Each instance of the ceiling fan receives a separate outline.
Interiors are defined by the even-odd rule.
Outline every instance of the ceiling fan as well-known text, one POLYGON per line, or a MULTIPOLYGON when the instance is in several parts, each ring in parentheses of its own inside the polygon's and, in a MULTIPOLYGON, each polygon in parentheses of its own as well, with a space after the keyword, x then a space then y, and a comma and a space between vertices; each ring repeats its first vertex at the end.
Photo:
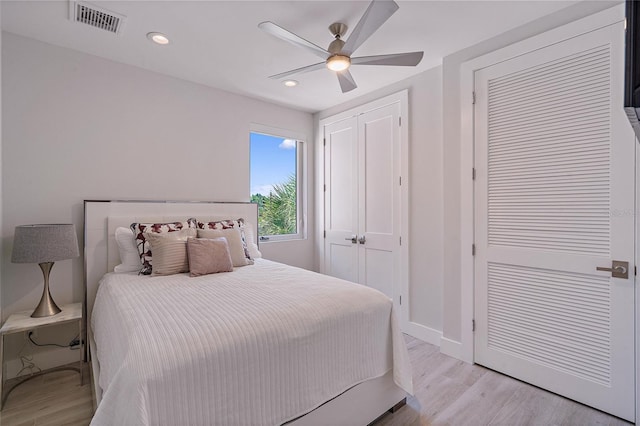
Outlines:
POLYGON ((399 6, 393 0, 373 0, 370 4, 352 32, 346 42, 341 39, 348 27, 342 23, 330 24, 329 29, 335 38, 326 50, 269 21, 260 23, 258 27, 264 31, 278 38, 293 44, 322 58, 322 62, 270 76, 269 78, 278 79, 325 68, 335 71, 343 94, 358 87, 349 70, 350 65, 380 65, 403 66, 417 66, 422 59, 424 51, 360 57, 350 57, 354 52, 390 17, 398 10, 399 6))

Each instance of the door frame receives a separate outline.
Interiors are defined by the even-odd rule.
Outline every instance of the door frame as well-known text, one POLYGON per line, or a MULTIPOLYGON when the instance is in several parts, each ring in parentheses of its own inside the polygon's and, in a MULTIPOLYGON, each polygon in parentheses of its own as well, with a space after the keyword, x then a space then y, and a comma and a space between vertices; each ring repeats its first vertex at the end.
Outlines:
POLYGON ((344 111, 329 117, 319 120, 316 139, 316 169, 315 184, 316 196, 316 231, 318 271, 325 273, 324 264, 325 260, 324 241, 325 206, 324 191, 325 176, 324 139, 324 129, 327 125, 377 109, 396 103, 400 105, 401 124, 400 129, 400 172, 402 179, 402 184, 400 188, 400 211, 401 225, 400 230, 402 241, 400 248, 400 269, 396 275, 399 280, 399 285, 394 287, 394 307, 400 314, 401 328, 404 332, 409 321, 409 295, 409 247, 410 241, 409 222, 409 137, 408 90, 401 91, 344 111), (400 296, 405 299, 400 306, 400 296))
MULTIPOLYGON (((474 276, 474 257, 472 253, 475 231, 474 217, 475 213, 474 182, 472 176, 475 155, 474 136, 474 96, 475 72, 486 67, 493 65, 604 27, 626 21, 624 4, 619 4, 605 10, 570 23, 463 63, 461 66, 460 79, 461 133, 460 168, 461 177, 460 192, 460 214, 461 292, 460 342, 449 342, 447 353, 470 363, 474 363, 474 332, 472 327, 474 316, 475 287, 474 276)), ((640 293, 636 279, 635 304, 635 346, 636 356, 635 375, 636 401, 640 395, 640 366, 637 358, 640 353, 640 293)), ((639 170, 640 162, 640 153, 636 154, 636 224, 636 264, 640 263, 640 231, 638 227, 640 223, 640 197, 638 193, 640 182, 639 170)), ((636 420, 640 419, 640 403, 636 402, 636 420)))

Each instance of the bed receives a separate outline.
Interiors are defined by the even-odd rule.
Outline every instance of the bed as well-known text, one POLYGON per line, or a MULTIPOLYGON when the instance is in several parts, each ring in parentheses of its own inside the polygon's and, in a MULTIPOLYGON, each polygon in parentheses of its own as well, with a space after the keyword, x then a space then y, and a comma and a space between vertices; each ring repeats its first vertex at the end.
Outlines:
POLYGON ((86 327, 97 407, 92 424, 209 424, 242 425, 304 424, 364 425, 401 403, 412 390, 411 373, 407 351, 389 299, 381 293, 363 286, 258 258, 253 265, 235 268, 230 272, 191 278, 187 273, 155 277, 111 272, 120 260, 114 237, 115 229, 140 221, 169 222, 189 217, 224 218, 244 218, 248 224, 257 224, 257 205, 248 203, 85 201, 85 221, 86 327))

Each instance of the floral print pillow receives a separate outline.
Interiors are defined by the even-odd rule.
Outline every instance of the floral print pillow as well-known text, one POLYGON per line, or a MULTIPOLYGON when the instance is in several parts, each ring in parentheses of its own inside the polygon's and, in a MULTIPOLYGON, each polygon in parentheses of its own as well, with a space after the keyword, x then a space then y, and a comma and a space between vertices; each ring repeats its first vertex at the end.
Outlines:
POLYGON ((145 233, 165 233, 179 231, 190 228, 196 229, 197 223, 195 218, 191 218, 184 222, 154 223, 132 223, 130 227, 134 234, 137 248, 139 253, 142 266, 139 273, 145 275, 150 275, 152 272, 152 254, 150 245, 145 237, 145 233))

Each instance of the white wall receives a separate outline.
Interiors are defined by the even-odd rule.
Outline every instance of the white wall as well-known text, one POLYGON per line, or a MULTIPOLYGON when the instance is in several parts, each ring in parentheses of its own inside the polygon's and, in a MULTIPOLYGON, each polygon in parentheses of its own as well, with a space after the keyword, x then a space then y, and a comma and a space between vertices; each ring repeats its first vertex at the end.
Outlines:
POLYGON ((443 242, 442 119, 442 67, 436 67, 418 75, 349 102, 321 112, 315 115, 316 127, 319 120, 408 88, 409 98, 409 177, 407 183, 409 187, 410 220, 409 227, 410 236, 409 313, 409 320, 416 324, 425 339, 428 335, 439 334, 442 329, 443 260, 442 251, 443 242))
MULTIPOLYGON (((313 117, 309 114, 154 73, 4 32, 2 50, 3 151, 2 158, 2 231, 4 253, 2 257, 2 318, 16 311, 35 308, 42 290, 42 275, 37 265, 10 264, 10 258, 14 228, 18 224, 39 223, 74 223, 82 242, 83 199, 143 199, 249 201, 249 130, 251 122, 307 135, 308 142, 313 139, 313 117)), ((51 274, 52 295, 59 304, 81 301, 83 296, 82 254, 78 259, 57 262, 51 274)), ((308 240, 260 245, 265 257, 310 269, 314 267, 313 236, 311 232, 308 240)), ((309 193, 309 220, 313 227, 313 193, 309 193)), ((308 149, 308 164, 313 165, 313 149, 308 149)))

